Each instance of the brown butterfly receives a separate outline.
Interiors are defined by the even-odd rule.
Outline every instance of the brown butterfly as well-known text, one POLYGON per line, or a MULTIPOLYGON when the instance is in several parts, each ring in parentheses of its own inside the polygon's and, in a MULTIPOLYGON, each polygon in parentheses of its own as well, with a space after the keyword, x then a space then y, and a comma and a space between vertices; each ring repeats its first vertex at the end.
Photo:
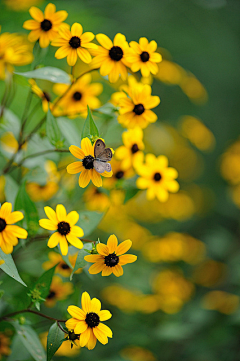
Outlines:
POLYGON ((95 158, 93 162, 94 169, 99 173, 103 173, 104 171, 111 172, 112 168, 110 163, 108 163, 112 158, 112 152, 110 148, 106 148, 105 143, 100 139, 98 139, 95 144, 94 149, 94 156, 95 158))

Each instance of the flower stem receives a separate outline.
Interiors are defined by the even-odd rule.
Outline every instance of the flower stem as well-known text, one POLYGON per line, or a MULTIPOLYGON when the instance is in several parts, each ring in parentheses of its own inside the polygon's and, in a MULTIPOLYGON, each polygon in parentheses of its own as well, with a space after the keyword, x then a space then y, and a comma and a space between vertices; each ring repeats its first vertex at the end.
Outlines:
POLYGON ((23 310, 17 311, 6 315, 0 318, 0 322, 16 315, 23 313, 32 313, 44 318, 55 321, 60 322, 66 322, 66 320, 57 319, 43 314, 37 311, 29 309, 25 309, 23 310))

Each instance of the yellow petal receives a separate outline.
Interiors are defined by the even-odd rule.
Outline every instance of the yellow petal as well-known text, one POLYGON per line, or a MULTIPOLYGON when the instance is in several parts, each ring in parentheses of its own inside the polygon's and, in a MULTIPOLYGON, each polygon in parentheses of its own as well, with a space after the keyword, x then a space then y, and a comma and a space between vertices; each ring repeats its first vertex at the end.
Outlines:
POLYGON ((14 212, 13 212, 6 217, 5 219, 7 224, 13 224, 23 219, 24 217, 22 213, 23 212, 16 211, 14 212))
POLYGON ((102 255, 105 256, 109 255, 109 250, 107 246, 104 244, 100 243, 98 244, 97 245, 97 252, 102 255))
POLYGON ((96 337, 99 341, 100 342, 105 345, 106 344, 108 343, 108 339, 104 332, 101 331, 98 327, 99 326, 93 328, 93 332, 96 337))
POLYGON ((81 47, 80 46, 77 50, 77 53, 81 60, 86 63, 89 64, 92 60, 92 58, 88 50, 85 49, 81 47))
POLYGON ((102 311, 98 312, 98 315, 100 319, 100 321, 105 321, 111 318, 112 316, 112 314, 107 310, 100 310, 102 311))
POLYGON ((56 213, 51 207, 47 206, 43 208, 45 209, 44 210, 47 216, 50 220, 51 222, 52 220, 52 223, 57 225, 58 224, 58 220, 56 214, 56 213))
POLYGON ((86 137, 81 140, 81 146, 83 153, 84 151, 85 156, 90 155, 94 156, 94 152, 92 144, 89 138, 86 137))
POLYGON ((14 246, 16 246, 18 243, 18 238, 11 233, 12 232, 6 231, 8 229, 6 228, 2 233, 3 238, 5 241, 6 242, 12 244, 14 246))
POLYGON ((63 256, 67 255, 68 251, 68 245, 67 241, 65 237, 62 237, 60 241, 60 248, 62 255, 65 255, 63 256))
POLYGON ((121 265, 121 266, 126 264, 135 262, 137 260, 137 256, 133 255, 132 255, 126 254, 128 255, 123 255, 119 257, 119 265, 121 265))
MULTIPOLYGON (((67 320, 65 324, 68 330, 74 330, 76 326, 79 321, 78 320, 74 318, 69 318, 71 319, 67 320)), ((68 307, 72 307, 74 306, 70 306, 68 307)))
POLYGON ((91 274, 95 274, 100 273, 103 269, 105 265, 103 261, 99 262, 99 261, 95 263, 89 268, 89 273, 91 274))
POLYGON ((87 323, 84 321, 79 321, 76 326, 74 330, 74 333, 77 334, 83 333, 88 327, 87 323))
POLYGON ((118 241, 116 236, 115 235, 111 235, 108 239, 107 244, 107 248, 108 246, 109 252, 110 254, 116 252, 117 247, 118 245, 118 241))
POLYGON ((110 328, 106 325, 102 323, 99 323, 98 328, 101 332, 105 334, 107 337, 112 338, 112 332, 110 328))
POLYGON ((8 225, 6 228, 6 230, 11 232, 14 236, 22 239, 26 239, 28 235, 28 232, 24 229, 18 226, 14 225, 8 225))
POLYGON ((91 301, 91 305, 90 312, 93 312, 98 314, 98 313, 101 309, 101 303, 97 298, 93 298, 91 301))
POLYGON ((77 60, 77 50, 75 49, 69 49, 69 52, 67 57, 67 61, 69 66, 74 66, 76 64, 77 60))
POLYGON ((94 334, 93 333, 92 329, 90 329, 90 337, 88 343, 87 342, 86 347, 90 350, 91 350, 96 346, 96 342, 97 340, 94 334))
POLYGON ((62 10, 60 11, 59 11, 52 15, 52 17, 54 24, 57 24, 62 22, 66 19, 68 15, 67 11, 63 10, 62 10))
POLYGON ((78 23, 74 23, 71 28, 71 33, 73 36, 80 37, 82 34, 83 30, 82 25, 78 23))
MULTIPOLYGON (((64 45, 62 46, 56 51, 55 56, 58 59, 62 59, 68 56, 70 49, 69 51, 69 47, 68 45, 64 45)), ((57 43, 56 42, 54 42, 50 45, 56 46, 60 46, 55 44, 57 43)), ((61 43, 60 45, 62 45, 61 43)))
POLYGON ((50 3, 46 6, 44 13, 45 17, 45 18, 49 19, 56 11, 56 6, 54 4, 50 3))
POLYGON ((45 48, 49 45, 50 41, 47 31, 46 33, 42 33, 39 40, 39 44, 41 48, 45 48))
POLYGON ((41 35, 42 31, 41 33, 41 30, 34 30, 30 32, 28 36, 28 40, 31 42, 36 42, 34 41, 38 40, 41 35))
POLYGON ((86 46, 84 45, 92 41, 94 38, 95 37, 93 33, 91 32, 84 32, 86 33, 82 34, 81 39, 81 45, 84 46, 86 46))
POLYGON ((83 347, 88 343, 90 338, 91 332, 91 328, 88 328, 84 331, 86 332, 81 333, 80 338, 80 346, 83 347))
POLYGON ((71 232, 70 234, 75 236, 77 237, 81 237, 85 234, 84 233, 81 227, 77 226, 73 226, 72 228, 71 226, 71 232))
POLYGON ((81 172, 85 169, 82 164, 82 162, 74 162, 70 164, 67 167, 67 172, 70 174, 76 174, 81 172))
POLYGON ((59 222, 66 221, 66 219, 67 215, 66 210, 64 206, 60 204, 58 204, 56 208, 56 213, 58 221, 59 222))
POLYGON ((94 169, 92 171, 92 180, 93 184, 97 187, 101 187, 102 185, 102 179, 100 174, 94 169))
POLYGON ((84 188, 89 184, 90 180, 90 171, 85 169, 81 172, 81 173, 79 177, 79 186, 82 188, 84 188))
POLYGON ((35 30, 40 29, 40 23, 34 20, 28 20, 24 22, 23 27, 24 29, 31 30, 35 30))
POLYGON ((93 263, 94 263, 98 261, 103 259, 104 258, 100 255, 88 255, 83 258, 88 262, 93 263))
POLYGON ((98 41, 105 49, 109 50, 113 47, 113 43, 112 42, 109 38, 109 37, 104 34, 99 33, 101 34, 96 35, 96 37, 98 41))
POLYGON ((69 213, 66 218, 66 222, 68 222, 69 223, 71 227, 73 226, 77 223, 79 219, 79 214, 75 211, 73 211, 69 213))
POLYGON ((83 310, 82 311, 79 307, 75 306, 69 306, 67 310, 68 312, 72 317, 82 321, 83 320, 85 320, 86 316, 86 315, 83 310))
POLYGON ((70 234, 66 235, 66 237, 69 243, 70 243, 75 247, 79 249, 82 249, 83 248, 83 244, 82 241, 77 238, 77 237, 70 234))
POLYGON ((108 276, 112 274, 112 267, 110 267, 106 266, 102 271, 102 276, 105 277, 103 276, 108 276))
POLYGON ((132 241, 128 240, 127 240, 123 242, 117 247, 116 254, 117 255, 119 256, 125 253, 130 249, 132 245, 132 241))
POLYGON ((52 234, 48 241, 48 244, 47 244, 49 248, 53 248, 57 246, 60 241, 62 237, 58 232, 56 232, 52 234))
POLYGON ((82 160, 85 156, 84 151, 78 147, 73 145, 72 144, 69 148, 70 151, 73 156, 77 158, 82 160))
POLYGON ((111 267, 113 268, 113 272, 116 277, 119 277, 123 275, 123 267, 122 269, 121 265, 117 264, 115 267, 111 267))
POLYGON ((50 220, 48 219, 42 219, 40 220, 39 221, 39 225, 43 228, 49 230, 57 230, 58 226, 57 228, 57 225, 50 220))
POLYGON ((10 243, 5 241, 2 235, 2 233, 0 233, 0 246, 2 250, 5 254, 9 254, 12 253, 13 249, 12 243, 11 245, 10 243))
POLYGON ((32 6, 29 10, 29 12, 33 19, 34 18, 36 21, 41 22, 44 20, 44 16, 42 11, 36 7, 32 6))
POLYGON ((91 304, 91 300, 89 294, 86 292, 85 291, 82 295, 81 302, 82 308, 85 313, 89 313, 90 311, 91 304))
POLYGON ((6 202, 2 204, 0 211, 0 217, 4 219, 12 212, 12 204, 8 202, 6 202))

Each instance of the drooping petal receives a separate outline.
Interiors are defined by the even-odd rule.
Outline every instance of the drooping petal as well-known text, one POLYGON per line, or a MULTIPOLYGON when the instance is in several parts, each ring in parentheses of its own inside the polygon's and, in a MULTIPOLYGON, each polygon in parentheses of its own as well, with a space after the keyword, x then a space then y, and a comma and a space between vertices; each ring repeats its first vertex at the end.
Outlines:
POLYGON ((70 234, 66 235, 66 237, 69 243, 73 245, 75 247, 79 249, 82 249, 83 248, 83 244, 82 241, 77 238, 77 237, 70 234))
POLYGON ((108 246, 109 252, 110 254, 116 252, 117 247, 118 245, 118 241, 116 236, 115 235, 111 235, 108 239, 107 244, 107 248, 108 246))
POLYGON ((99 262, 99 261, 95 263, 89 268, 89 273, 92 274, 96 274, 101 272, 105 266, 104 262, 103 261, 99 262))
POLYGON ((81 332, 80 339, 80 346, 82 347, 86 346, 86 345, 88 342, 90 338, 91 332, 91 328, 87 328, 82 334, 81 332))
POLYGON ((90 337, 88 343, 87 342, 86 347, 90 350, 91 350, 96 346, 96 342, 97 340, 91 328, 90 330, 90 337))
POLYGON ((45 209, 44 210, 47 216, 52 222, 53 223, 57 225, 58 224, 58 220, 56 214, 56 213, 51 207, 47 206, 43 208, 45 209))
POLYGON ((113 272, 111 267, 106 266, 102 271, 102 275, 103 277, 111 275, 112 273, 113 272))
POLYGON ((123 267, 122 269, 121 265, 117 264, 114 268, 113 266, 113 274, 117 277, 119 277, 123 275, 123 267))
POLYGON ((93 328, 93 332, 96 337, 99 341, 100 342, 105 345, 106 344, 108 343, 108 339, 104 332, 101 331, 98 327, 99 326, 93 328))
POLYGON ((137 256, 128 254, 127 255, 123 255, 119 257, 119 265, 121 265, 121 266, 126 264, 135 262, 137 260, 137 256))
POLYGON ((56 208, 56 213, 58 221, 59 222, 66 221, 66 219, 67 215, 66 210, 64 206, 60 204, 58 204, 56 208))
POLYGON ((68 245, 67 241, 65 237, 62 237, 60 241, 60 248, 62 255, 65 255, 63 256, 67 255, 68 251, 68 245))
POLYGON ((48 244, 47 244, 49 248, 53 248, 57 246, 60 241, 62 236, 57 232, 56 232, 52 234, 48 241, 48 244))
POLYGON ((67 310, 70 315, 74 318, 75 318, 81 321, 85 320, 86 316, 85 312, 83 310, 76 306, 69 306, 67 310))
POLYGON ((116 252, 116 255, 120 256, 121 255, 125 253, 130 249, 132 245, 132 241, 128 240, 125 241, 118 245, 116 252))
POLYGON ((74 330, 74 333, 77 334, 83 333, 88 327, 87 323, 84 321, 79 321, 76 326, 74 330))
POLYGON ((107 310, 102 310, 98 312, 98 315, 100 319, 100 321, 105 321, 111 318, 112 316, 112 314, 107 310))
POLYGON ((105 244, 101 243, 98 243, 97 246, 97 252, 102 255, 105 256, 109 255, 109 253, 110 253, 108 248, 105 244))
POLYGON ((81 301, 82 308, 85 313, 89 313, 90 311, 91 304, 91 300, 90 295, 86 292, 85 292, 82 294, 81 301))
POLYGON ((7 225, 6 230, 9 231, 15 236, 22 239, 26 239, 28 235, 28 232, 24 229, 18 226, 14 225, 7 225))
POLYGON ((84 188, 89 184, 90 180, 90 174, 89 170, 85 169, 81 172, 81 173, 79 177, 79 186, 82 188, 84 188))
POLYGON ((74 162, 70 164, 67 167, 67 172, 70 174, 76 174, 81 172, 85 169, 82 164, 82 162, 74 162))
POLYGON ((6 223, 9 224, 13 224, 23 219, 24 218, 23 213, 19 211, 17 211, 10 213, 6 218, 5 216, 6 223))

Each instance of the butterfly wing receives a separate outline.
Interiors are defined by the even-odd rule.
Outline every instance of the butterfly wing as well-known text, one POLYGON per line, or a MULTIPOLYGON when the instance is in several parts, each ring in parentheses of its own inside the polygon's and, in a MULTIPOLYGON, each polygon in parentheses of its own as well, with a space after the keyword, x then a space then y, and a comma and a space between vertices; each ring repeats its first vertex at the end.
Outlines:
POLYGON ((110 172, 111 171, 111 167, 110 163, 103 162, 99 160, 97 160, 95 159, 93 163, 94 167, 95 170, 99 173, 104 173, 104 171, 110 172))
POLYGON ((98 158, 101 153, 105 150, 105 144, 101 139, 97 139, 97 140, 94 147, 94 154, 95 158, 98 158))
POLYGON ((106 148, 105 150, 104 148, 104 151, 98 155, 97 159, 98 159, 104 162, 108 162, 111 161, 112 157, 112 152, 110 148, 106 148))

